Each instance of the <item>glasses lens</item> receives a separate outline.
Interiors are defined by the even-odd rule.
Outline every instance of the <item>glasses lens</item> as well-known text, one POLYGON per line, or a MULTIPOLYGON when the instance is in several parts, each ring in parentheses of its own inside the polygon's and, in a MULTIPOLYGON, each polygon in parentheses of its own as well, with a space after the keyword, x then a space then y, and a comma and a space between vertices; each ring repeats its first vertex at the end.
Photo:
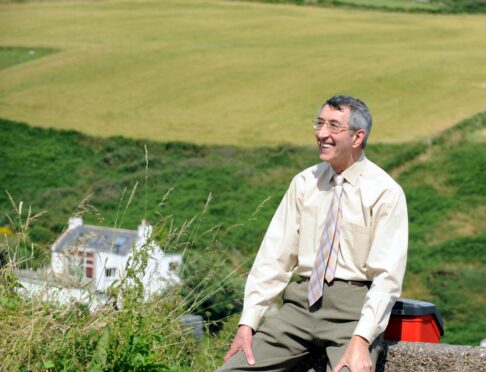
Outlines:
POLYGON ((319 130, 324 126, 325 122, 321 120, 315 119, 317 120, 313 120, 313 125, 314 129, 319 130))
POLYGON ((341 128, 337 125, 336 124, 328 123, 328 124, 326 129, 331 133, 335 134, 339 133, 341 128))
POLYGON ((323 128, 324 127, 329 133, 336 134, 340 132, 340 128, 338 125, 330 123, 320 119, 317 119, 313 121, 313 127, 317 130, 319 130, 323 128))

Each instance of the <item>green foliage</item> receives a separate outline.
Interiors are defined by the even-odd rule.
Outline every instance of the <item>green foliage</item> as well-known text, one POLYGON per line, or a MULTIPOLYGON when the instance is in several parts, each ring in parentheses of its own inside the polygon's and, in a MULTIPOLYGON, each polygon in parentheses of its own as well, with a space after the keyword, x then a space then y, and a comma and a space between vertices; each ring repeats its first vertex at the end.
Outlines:
POLYGON ((486 12, 486 0, 446 0, 442 3, 446 4, 447 8, 454 12, 482 13, 486 12))
POLYGON ((484 249, 486 246, 486 236, 485 234, 472 237, 462 237, 449 240, 442 244, 432 247, 424 258, 432 262, 443 260, 449 263, 454 262, 460 262, 469 263, 479 266, 486 263, 486 250, 484 249))
POLYGON ((34 48, 20 47, 10 47, 0 46, 0 70, 4 69, 17 64, 26 62, 57 52, 57 50, 53 49, 33 47, 34 48))
POLYGON ((331 7, 333 6, 351 8, 398 12, 429 13, 486 13, 486 1, 482 0, 447 0, 443 1, 435 0, 422 2, 410 0, 246 0, 249 1, 255 1, 269 3, 274 3, 331 7))
POLYGON ((222 321, 228 316, 241 311, 243 303, 242 301, 243 289, 245 278, 240 274, 238 276, 229 259, 230 254, 235 252, 226 252, 220 247, 214 246, 202 251, 190 251, 186 256, 187 263, 184 265, 183 274, 184 283, 182 293, 184 297, 189 299, 188 304, 192 313, 200 315, 208 322, 209 330, 213 332, 220 330, 224 323, 222 321))
POLYGON ((486 303, 484 300, 484 279, 486 276, 486 267, 483 263, 480 268, 463 267, 458 270, 437 267, 428 274, 427 283, 434 295, 434 302, 446 320, 446 332, 442 341, 448 343, 460 343, 477 345, 483 329, 486 324, 486 319, 481 315, 486 313, 486 303), (465 328, 464 324, 471 324, 465 328))
MULTIPOLYGON (((168 252, 185 252, 184 285, 168 297, 145 304, 137 300, 142 295, 135 279, 124 300, 122 310, 105 309, 110 319, 89 320, 78 314, 81 321, 77 325, 60 310, 50 310, 54 317, 40 321, 38 330, 52 329, 52 336, 29 356, 41 368, 54 364, 56 369, 89 367, 98 368, 191 368, 205 359, 212 370, 221 356, 215 345, 224 350, 231 333, 223 321, 233 314, 231 327, 241 308, 243 284, 249 267, 270 219, 291 178, 298 172, 318 161, 315 149, 289 146, 273 148, 239 148, 228 146, 204 146, 181 143, 152 143, 119 138, 97 139, 70 132, 37 129, 4 120, 0 124, 2 139, 1 156, 9 159, 0 171, 0 178, 8 191, 14 190, 13 198, 27 197, 23 203, 48 212, 40 219, 31 221, 27 230, 24 222, 2 217, 24 236, 25 258, 32 259, 31 247, 42 256, 48 256, 47 243, 62 230, 64 223, 85 196, 94 193, 82 209, 87 222, 135 228, 143 217, 157 223, 154 239, 168 252), (161 340, 159 335, 171 333, 159 319, 173 319, 170 323, 177 324, 173 314, 182 314, 182 309, 202 315, 208 323, 208 330, 223 332, 206 338, 203 346, 194 354, 191 341, 180 347, 180 330, 172 329, 174 338, 161 340), (164 343, 178 345, 160 355, 164 343), (68 357, 62 345, 65 340, 70 347, 68 357), (91 323, 104 325, 95 329, 88 328, 91 323), (48 180, 40 174, 56 174, 48 180), (24 162, 32 172, 23 171, 24 162), (34 156, 35 166, 28 165, 34 156), (146 162, 144 144, 148 149, 146 162), (135 184, 138 188, 131 198, 135 184)), ((483 113, 462 122, 431 140, 429 144, 370 144, 366 151, 369 158, 396 175, 407 196, 410 220, 410 246, 407 278, 404 295, 436 303, 446 323, 445 342, 476 344, 483 337, 480 325, 484 324, 481 287, 485 274, 484 245, 486 228, 480 205, 485 205, 484 179, 485 149, 479 138, 486 125, 486 115, 483 113), (455 228, 463 222, 454 218, 456 210, 473 225, 464 230, 455 228), (413 294, 417 283, 427 291, 418 297, 413 294)), ((4 290, 2 312, 11 314, 28 307, 24 300, 11 296, 12 290, 4 290)), ((6 194, 0 198, 0 210, 11 217, 19 209, 18 202, 12 203, 6 194)), ((133 263, 133 273, 143 270, 146 255, 141 255, 133 263)), ((14 276, 4 276, 5 289, 17 282, 14 276)), ((3 255, 4 262, 12 255, 3 255)))
POLYGON ((431 146, 425 148, 422 159, 415 158, 410 166, 400 174, 399 181, 406 192, 409 212, 410 228, 410 244, 407 280, 411 280, 410 276, 420 277, 424 287, 428 290, 428 300, 436 304, 444 319, 446 328, 443 342, 477 345, 483 337, 481 329, 486 321, 483 288, 486 277, 486 257, 485 244, 486 222, 481 210, 486 205, 485 176, 486 148, 482 144, 468 140, 473 137, 480 137, 486 125, 486 115, 481 113, 464 121, 434 138, 431 146))
MULTIPOLYGON (((154 248, 154 240, 169 252, 183 248, 188 253, 196 242, 200 243, 199 236, 210 232, 201 232, 196 218, 190 223, 176 228, 171 218, 167 217, 154 227, 153 239, 142 247, 135 250, 127 266, 125 276, 110 288, 110 300, 102 307, 91 313, 85 304, 76 303, 63 307, 43 302, 36 298, 27 299, 18 295, 16 290, 20 285, 14 271, 15 262, 11 261, 0 268, 0 328, 2 332, 0 363, 5 370, 42 370, 46 369, 92 371, 176 371, 211 370, 216 366, 214 360, 204 358, 202 353, 207 354, 209 350, 199 347, 192 330, 183 324, 180 317, 214 296, 229 305, 228 288, 242 288, 236 279, 228 280, 234 273, 220 273, 221 265, 214 265, 214 261, 201 261, 197 255, 198 262, 193 263, 191 254, 186 254, 185 258, 188 267, 198 267, 205 275, 190 271, 186 272, 186 282, 183 289, 176 287, 167 288, 163 294, 147 297, 140 279, 145 273, 148 260, 154 248)), ((218 243, 214 233, 213 242, 218 243)), ((26 234, 18 234, 25 239, 26 234)))
POLYGON ((458 188, 459 192, 463 195, 471 197, 476 196, 481 197, 486 195, 486 153, 484 150, 484 144, 471 144, 466 147, 457 147, 449 149, 448 148, 444 171, 449 174, 448 184, 452 185, 458 188))
POLYGON ((431 185, 423 185, 421 186, 411 187, 407 189, 407 203, 409 215, 409 219, 411 234, 410 239, 422 241, 425 239, 425 233, 431 229, 433 224, 440 223, 441 217, 454 206, 454 200, 446 196, 442 196, 431 185))
POLYGON ((423 152, 425 148, 424 144, 420 143, 390 144, 381 143, 376 144, 369 144, 366 148, 366 156, 374 161, 387 171, 390 171, 401 166, 406 163, 414 159, 423 152))

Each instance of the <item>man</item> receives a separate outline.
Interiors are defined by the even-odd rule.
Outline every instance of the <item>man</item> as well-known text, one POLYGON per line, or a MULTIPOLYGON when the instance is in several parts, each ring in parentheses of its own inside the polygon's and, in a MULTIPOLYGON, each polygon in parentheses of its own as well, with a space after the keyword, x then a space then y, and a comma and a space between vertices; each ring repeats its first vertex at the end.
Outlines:
POLYGON ((408 239, 408 226, 405 196, 399 185, 381 169, 365 157, 363 152, 372 126, 372 119, 367 107, 362 101, 349 96, 334 96, 323 105, 314 125, 321 163, 302 172, 293 179, 269 226, 247 281, 243 311, 238 330, 220 371, 287 371, 309 352, 310 348, 320 347, 328 356, 327 370, 360 372, 373 370, 377 359, 380 336, 385 329, 394 303, 400 293, 405 270, 408 239), (268 316, 259 329, 259 323, 266 309, 283 290, 283 305, 274 316, 268 316), (289 284, 292 274, 300 279, 289 284))

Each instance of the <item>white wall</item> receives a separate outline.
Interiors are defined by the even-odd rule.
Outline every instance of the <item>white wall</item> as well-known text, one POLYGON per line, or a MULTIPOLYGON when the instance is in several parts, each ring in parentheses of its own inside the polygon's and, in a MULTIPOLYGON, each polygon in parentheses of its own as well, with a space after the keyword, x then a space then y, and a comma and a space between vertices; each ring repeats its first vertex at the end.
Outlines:
POLYGON ((107 297, 101 294, 93 292, 84 287, 80 288, 70 287, 68 288, 54 285, 51 283, 25 279, 26 278, 20 278, 19 280, 23 287, 18 289, 19 294, 23 295, 30 298, 35 297, 45 301, 56 303, 60 305, 66 305, 74 302, 78 302, 87 305, 92 311, 107 302, 107 297))
POLYGON ((51 256, 51 267, 56 276, 62 276, 68 273, 64 271, 66 266, 66 259, 63 253, 60 253, 52 251, 51 256))
POLYGON ((128 258, 128 256, 121 256, 116 254, 100 252, 95 255, 95 267, 94 283, 96 290, 100 291, 104 291, 108 289, 111 284, 116 280, 120 280, 123 276, 128 258), (106 277, 106 268, 112 268, 116 269, 116 275, 113 277, 106 277))

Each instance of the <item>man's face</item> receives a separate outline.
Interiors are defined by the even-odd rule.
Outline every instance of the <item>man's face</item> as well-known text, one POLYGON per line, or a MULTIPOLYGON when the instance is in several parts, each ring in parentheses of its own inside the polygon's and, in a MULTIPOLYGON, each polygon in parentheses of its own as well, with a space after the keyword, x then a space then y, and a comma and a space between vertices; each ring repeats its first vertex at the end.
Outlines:
MULTIPOLYGON (((338 134, 330 133, 325 126, 320 129, 316 129, 315 134, 319 149, 321 161, 329 163, 338 174, 354 163, 353 154, 358 148, 356 145, 356 136, 354 131, 346 130, 341 130, 338 134)), ((319 114, 319 118, 343 128, 349 128, 348 122, 351 114, 350 107, 344 107, 340 110, 325 105, 319 114)))

